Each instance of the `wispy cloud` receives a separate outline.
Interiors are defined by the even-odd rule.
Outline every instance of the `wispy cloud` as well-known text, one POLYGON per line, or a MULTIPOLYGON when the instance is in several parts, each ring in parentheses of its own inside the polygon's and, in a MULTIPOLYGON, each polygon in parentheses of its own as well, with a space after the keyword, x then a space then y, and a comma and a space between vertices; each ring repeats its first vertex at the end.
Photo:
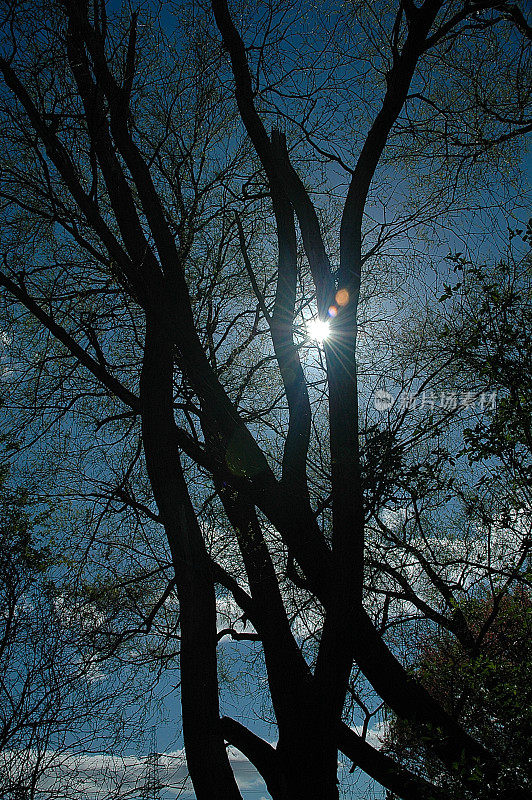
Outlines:
MULTIPOLYGON (((183 750, 139 756, 119 756, 103 753, 81 753, 50 751, 43 753, 28 751, 24 753, 5 752, 0 755, 0 769, 5 776, 11 774, 11 780, 24 784, 28 782, 32 773, 38 774, 38 800, 60 800, 76 796, 83 800, 134 800, 145 796, 148 786, 157 785, 163 800, 171 800, 178 797, 182 800, 192 800, 194 795, 183 750)), ((242 791, 265 792, 264 782, 251 763, 234 748, 228 748, 228 755, 238 786, 242 791)))

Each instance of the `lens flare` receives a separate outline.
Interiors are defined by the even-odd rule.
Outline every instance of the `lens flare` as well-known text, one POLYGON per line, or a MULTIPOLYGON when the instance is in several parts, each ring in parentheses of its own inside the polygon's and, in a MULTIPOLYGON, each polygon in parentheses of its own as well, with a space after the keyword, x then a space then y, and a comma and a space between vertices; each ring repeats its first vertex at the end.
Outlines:
POLYGON ((349 292, 345 289, 340 289, 335 296, 336 303, 341 307, 346 306, 349 301, 349 292))

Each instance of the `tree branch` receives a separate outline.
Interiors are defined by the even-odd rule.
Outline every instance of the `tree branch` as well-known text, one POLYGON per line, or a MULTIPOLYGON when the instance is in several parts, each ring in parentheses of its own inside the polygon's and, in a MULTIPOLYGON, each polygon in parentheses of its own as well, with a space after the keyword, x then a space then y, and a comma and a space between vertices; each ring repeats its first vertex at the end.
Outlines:
POLYGON ((341 723, 338 730, 338 741, 339 749, 369 776, 373 778, 384 787, 404 800, 447 800, 448 795, 438 787, 434 785, 401 767, 391 758, 370 745, 367 741, 353 731, 345 724, 341 723))
POLYGON ((275 800, 289 800, 287 789, 284 781, 278 756, 275 749, 268 743, 237 721, 231 718, 223 716, 220 721, 224 738, 232 745, 236 747, 256 768, 265 781, 269 792, 275 800))
POLYGON ((63 344, 76 359, 86 368, 115 396, 136 412, 140 410, 139 398, 108 372, 104 365, 90 356, 73 338, 64 328, 54 321, 22 287, 16 284, 4 273, 0 271, 0 282, 19 302, 25 306, 35 318, 39 320, 54 337, 63 344))

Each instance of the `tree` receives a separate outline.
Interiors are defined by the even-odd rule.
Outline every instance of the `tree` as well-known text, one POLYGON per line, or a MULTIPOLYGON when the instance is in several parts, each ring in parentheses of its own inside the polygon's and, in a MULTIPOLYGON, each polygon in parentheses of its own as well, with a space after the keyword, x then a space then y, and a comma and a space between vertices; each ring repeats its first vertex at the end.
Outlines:
MULTIPOLYGON (((529 231, 521 230, 518 243, 514 244, 516 233, 510 229, 510 248, 496 265, 474 263, 460 254, 451 254, 447 259, 452 263, 456 284, 446 286, 436 305, 445 307, 443 313, 430 315, 430 327, 418 328, 406 346, 406 359, 411 358, 414 350, 422 350, 433 363, 441 366, 441 384, 462 387, 466 404, 479 395, 484 397, 485 407, 481 413, 466 415, 451 440, 442 445, 431 459, 447 466, 434 481, 436 489, 445 492, 455 515, 460 505, 463 512, 458 524, 464 527, 472 523, 484 535, 489 553, 466 574, 484 593, 489 585, 491 599, 496 609, 516 579, 528 581, 530 522, 530 406, 531 350, 526 334, 532 318, 531 300, 529 231)), ((421 488, 414 483, 414 492, 421 488)))
MULTIPOLYGON (((525 74, 531 29, 518 5, 501 2, 354 3, 324 20, 316 9, 243 8, 238 30, 226 0, 213 0, 212 11, 196 6, 164 6, 178 20, 177 37, 155 11, 107 14, 105 2, 28 5, 17 0, 6 7, 2 57, 4 138, 2 196, 6 219, 2 235, 8 320, 21 336, 12 380, 19 408, 40 443, 53 426, 67 462, 55 472, 89 510, 94 529, 83 533, 91 561, 112 576, 118 591, 153 574, 166 577, 147 627, 176 592, 179 605, 179 653, 181 712, 188 765, 198 799, 240 797, 224 743, 240 748, 261 773, 273 798, 337 798, 337 749, 384 786, 405 798, 441 798, 441 790, 373 747, 344 722, 347 691, 360 704, 358 672, 399 717, 424 730, 441 729, 431 748, 442 763, 464 762, 461 779, 474 794, 479 774, 494 796, 504 797, 502 758, 473 736, 407 670, 400 650, 388 633, 390 604, 408 599, 425 618, 443 624, 463 642, 472 638, 467 619, 455 601, 455 583, 411 535, 382 522, 387 502, 407 495, 416 521, 421 517, 404 454, 416 444, 419 460, 437 437, 433 423, 395 446, 396 427, 383 428, 358 412, 368 380, 359 334, 385 281, 379 258, 402 280, 393 249, 418 236, 410 254, 418 259, 434 219, 451 220, 457 192, 465 205, 486 206, 491 187, 477 181, 516 162, 517 137, 531 128, 525 74), (260 639, 279 739, 275 749, 235 719, 220 718, 217 667, 217 593, 229 593, 255 631, 229 629, 235 637, 260 639), (341 197, 321 206, 311 190, 312 166, 333 182, 341 172, 348 180, 341 197), (413 197, 402 190, 397 216, 389 217, 385 207, 399 168, 411 184, 413 197), (432 606, 409 575, 409 564, 395 553, 412 557, 438 597, 432 606), (318 350, 300 330, 315 310, 328 332, 318 350), (308 641, 298 636, 294 621, 310 609, 316 622, 308 641)), ((170 664, 174 654, 158 653, 159 663, 170 664)), ((527 797, 526 787, 517 786, 511 797, 527 797)), ((431 376, 412 369, 423 385, 431 376)))
MULTIPOLYGON (((75 749, 76 734, 96 712, 104 713, 108 699, 88 689, 92 663, 79 658, 83 652, 79 647, 80 632, 74 637, 71 625, 65 625, 64 610, 59 603, 60 596, 54 589, 54 573, 61 562, 51 531, 51 510, 31 499, 27 491, 9 485, 7 474, 2 470, 0 493, 1 522, 0 527, 0 664, 0 758, 1 764, 0 793, 2 797, 33 798, 41 786, 43 772, 64 757, 68 745, 61 741, 68 735, 70 747, 75 749)), ((88 728, 84 733, 84 747, 89 743, 88 728)))
MULTIPOLYGON (((102 672, 102 637, 107 646, 115 618, 111 612, 110 593, 99 587, 98 599, 106 604, 105 625, 96 603, 86 601, 92 587, 71 581, 70 569, 73 565, 67 522, 58 508, 52 509, 49 503, 16 484, 2 464, 0 482, 0 797, 27 800, 76 796, 87 777, 83 769, 83 756, 92 748, 103 748, 119 757, 128 740, 141 738, 142 713, 135 709, 139 701, 134 689, 135 675, 124 658, 119 678, 115 680, 108 657, 102 672)), ((126 604, 122 602, 120 636, 111 638, 113 651, 127 643, 126 604)), ((150 682, 144 674, 142 696, 144 707, 149 706, 150 682)), ((118 776, 109 773, 104 779, 111 797, 118 776)), ((14 443, 3 443, 3 458, 14 448, 14 443)))
MULTIPOLYGON (((477 638, 475 652, 467 652, 446 634, 436 634, 422 642, 415 670, 416 674, 434 696, 481 741, 491 748, 495 747, 504 754, 507 787, 531 785, 530 759, 527 747, 531 731, 529 695, 530 676, 531 608, 530 597, 525 589, 505 596, 497 609, 484 596, 469 602, 463 610, 477 638)), ((402 721, 392 719, 385 738, 385 750, 397 757, 406 765, 434 780, 454 797, 473 796, 460 785, 457 775, 463 765, 457 763, 453 769, 446 771, 430 757, 430 737, 422 739, 416 730, 402 721)))

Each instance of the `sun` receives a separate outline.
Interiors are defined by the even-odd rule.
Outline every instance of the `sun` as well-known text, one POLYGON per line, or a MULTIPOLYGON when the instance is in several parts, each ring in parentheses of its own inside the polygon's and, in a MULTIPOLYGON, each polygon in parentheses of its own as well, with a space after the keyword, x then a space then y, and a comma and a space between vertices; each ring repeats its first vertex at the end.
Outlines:
POLYGON ((330 332, 329 323, 327 320, 322 320, 318 318, 307 321, 307 332, 309 337, 317 342, 322 343, 328 336, 330 332))

